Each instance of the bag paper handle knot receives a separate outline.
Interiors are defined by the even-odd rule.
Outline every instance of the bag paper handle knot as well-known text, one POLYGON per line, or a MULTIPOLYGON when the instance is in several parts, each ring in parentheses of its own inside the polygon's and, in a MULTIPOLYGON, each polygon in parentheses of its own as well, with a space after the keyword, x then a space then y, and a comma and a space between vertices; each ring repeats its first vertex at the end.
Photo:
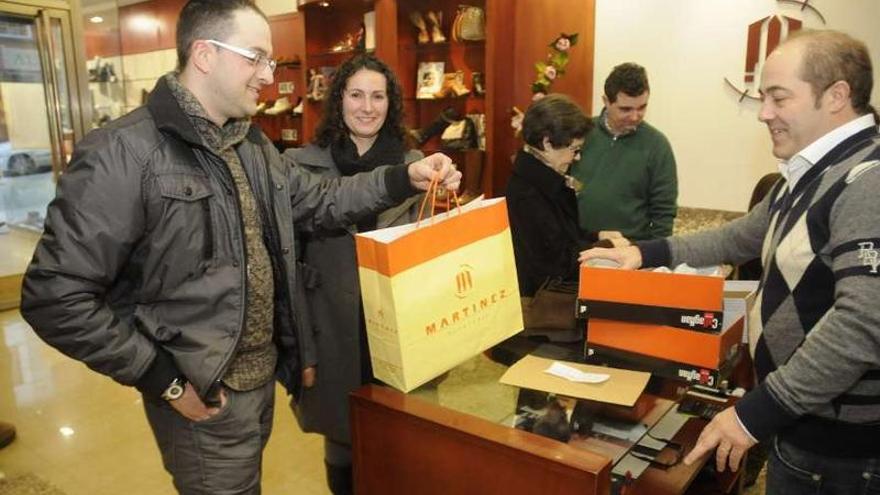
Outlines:
MULTIPOLYGON (((433 213, 435 210, 437 193, 439 189, 439 174, 435 173, 426 192, 420 207, 418 217, 417 216, 416 228, 420 225, 425 213, 425 209, 429 196, 431 199, 431 207, 429 213, 433 224, 434 217, 433 213)), ((451 193, 459 215, 462 213, 460 200, 455 190, 445 189, 446 208, 447 212, 451 210, 450 193, 451 193)))

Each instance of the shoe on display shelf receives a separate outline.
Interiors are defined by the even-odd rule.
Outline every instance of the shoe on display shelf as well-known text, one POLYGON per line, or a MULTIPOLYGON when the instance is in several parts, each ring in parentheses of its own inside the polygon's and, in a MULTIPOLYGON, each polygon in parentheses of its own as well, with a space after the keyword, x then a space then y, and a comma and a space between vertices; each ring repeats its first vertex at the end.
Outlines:
POLYGON ((447 41, 447 39, 442 30, 442 23, 443 15, 442 11, 432 12, 434 11, 427 11, 426 17, 431 24, 431 43, 443 43, 447 41))
POLYGON ((430 42, 430 37, 428 32, 427 25, 421 13, 417 11, 413 11, 410 15, 410 19, 412 23, 419 31, 417 40, 419 44, 426 44, 430 42))
POLYGON ((271 108, 266 109, 265 112, 266 115, 279 115, 285 112, 290 111, 293 107, 288 97, 285 96, 278 99, 271 108))

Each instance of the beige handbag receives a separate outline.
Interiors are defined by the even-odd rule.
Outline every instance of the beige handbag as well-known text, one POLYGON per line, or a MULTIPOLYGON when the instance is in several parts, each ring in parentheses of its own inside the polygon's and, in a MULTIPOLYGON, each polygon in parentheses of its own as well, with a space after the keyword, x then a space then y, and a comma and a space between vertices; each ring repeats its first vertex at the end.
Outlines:
POLYGON ((484 40, 486 36, 485 31, 485 11, 480 7, 468 5, 459 5, 458 11, 452 26, 452 36, 455 41, 473 41, 484 40))
POLYGON ((466 117, 459 121, 454 122, 445 129, 441 136, 441 143, 445 149, 457 150, 476 149, 478 145, 475 125, 472 119, 466 117))

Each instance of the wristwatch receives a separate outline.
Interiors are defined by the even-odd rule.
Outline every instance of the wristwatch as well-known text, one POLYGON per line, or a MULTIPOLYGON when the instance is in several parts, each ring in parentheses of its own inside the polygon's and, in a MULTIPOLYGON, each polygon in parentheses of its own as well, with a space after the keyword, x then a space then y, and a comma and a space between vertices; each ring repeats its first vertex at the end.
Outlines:
POLYGON ((173 379, 173 380, 161 395, 162 398, 167 401, 173 401, 179 399, 184 394, 186 382, 186 378, 181 377, 173 379))

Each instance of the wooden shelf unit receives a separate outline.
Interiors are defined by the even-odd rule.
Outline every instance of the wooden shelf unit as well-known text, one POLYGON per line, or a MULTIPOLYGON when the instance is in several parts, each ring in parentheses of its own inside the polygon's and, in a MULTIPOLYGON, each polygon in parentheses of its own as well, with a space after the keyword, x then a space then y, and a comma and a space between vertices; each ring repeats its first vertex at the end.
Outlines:
MULTIPOLYGON (((511 158, 520 144, 510 126, 510 112, 515 105, 524 110, 531 101, 530 87, 534 77, 534 63, 546 56, 549 43, 562 32, 580 34, 578 45, 574 48, 566 76, 555 84, 553 90, 570 94, 589 114, 592 97, 592 77, 595 0, 417 0, 298 0, 300 29, 282 34, 302 48, 302 91, 306 89, 308 69, 338 65, 354 52, 330 52, 333 46, 359 29, 365 12, 375 11, 375 54, 395 71, 404 89, 406 124, 416 129, 429 124, 446 106, 452 106, 462 115, 469 113, 485 113, 486 147, 480 188, 488 197, 503 195, 511 169, 511 158), (419 62, 444 60, 446 72, 463 70, 465 83, 472 91, 467 97, 420 100, 414 97, 419 62), (486 19, 486 40, 453 42, 450 30, 460 3, 484 8, 486 19), (408 17, 413 9, 423 13, 428 10, 443 12, 442 29, 448 41, 436 44, 417 44, 418 31, 408 17), (473 76, 473 72, 483 72, 485 95, 473 95, 473 76)), ((320 117, 322 102, 310 102, 305 105, 300 136, 304 144, 311 140, 320 117)), ((439 148, 439 138, 425 144, 425 149, 439 148)))
MULTIPOLYGON (((303 67, 303 59, 305 51, 301 34, 303 30, 303 20, 300 13, 290 13, 271 17, 269 22, 272 33, 273 55, 279 62, 271 85, 264 88, 260 96, 260 101, 271 103, 282 97, 288 97, 292 106, 296 106, 299 99, 304 96, 305 86, 305 79, 303 67), (282 83, 294 83, 293 93, 281 94, 278 86, 282 83)), ((303 142, 303 120, 301 116, 286 112, 278 115, 270 115, 260 114, 254 117, 254 121, 281 150, 288 147, 301 146, 303 142), (289 135, 291 130, 296 136, 296 140, 283 140, 282 136, 289 135)))

